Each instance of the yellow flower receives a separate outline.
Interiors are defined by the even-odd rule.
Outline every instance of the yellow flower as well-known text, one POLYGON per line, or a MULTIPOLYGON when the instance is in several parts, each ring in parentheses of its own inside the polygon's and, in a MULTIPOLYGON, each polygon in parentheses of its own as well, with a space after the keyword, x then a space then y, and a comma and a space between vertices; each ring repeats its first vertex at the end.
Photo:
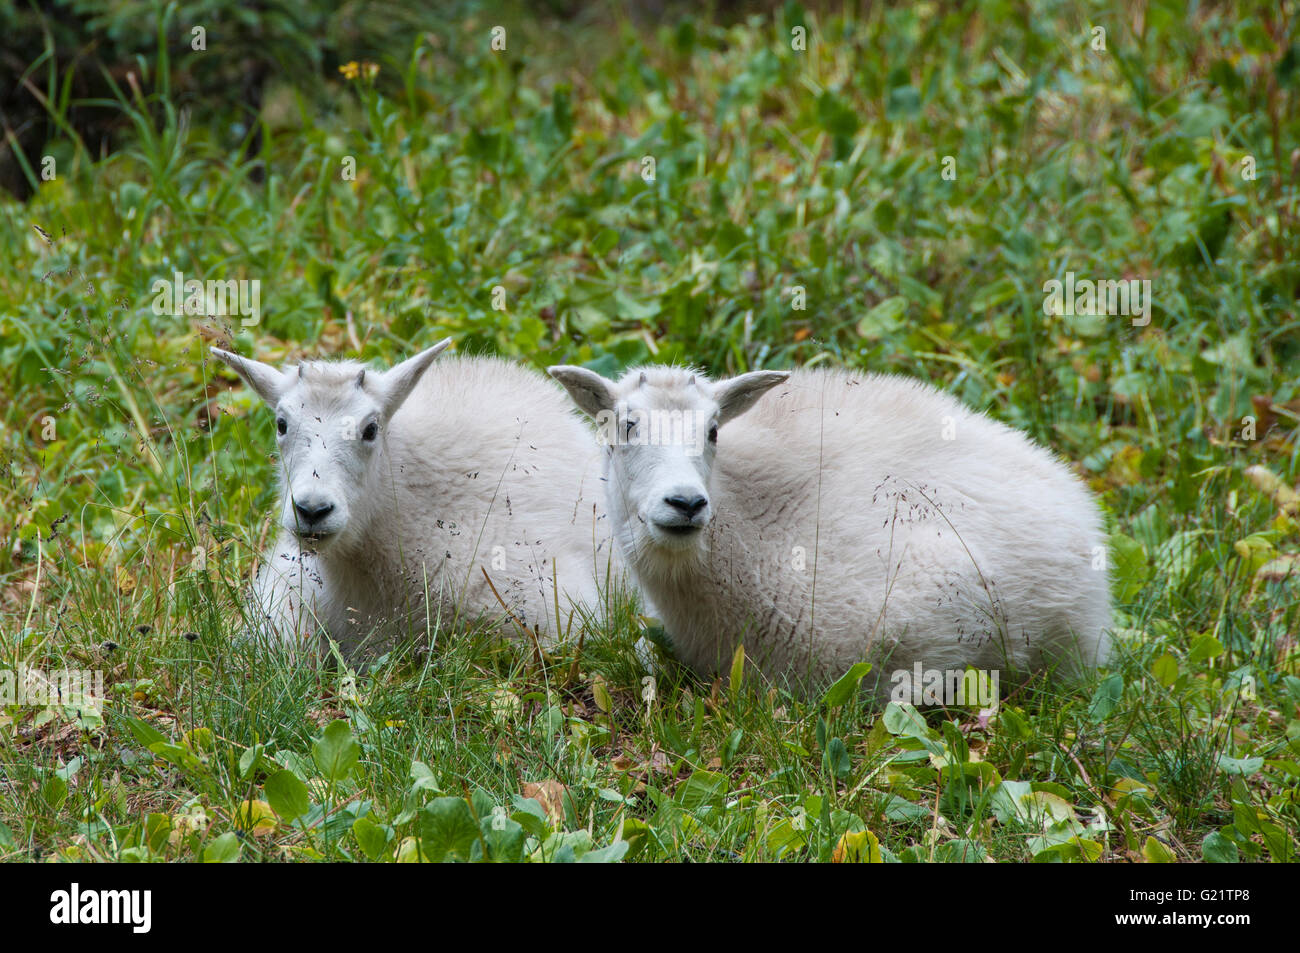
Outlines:
POLYGON ((380 69, 378 64, 367 61, 359 63, 355 61, 350 61, 338 67, 339 72, 348 80, 355 80, 362 76, 368 81, 373 81, 380 69))

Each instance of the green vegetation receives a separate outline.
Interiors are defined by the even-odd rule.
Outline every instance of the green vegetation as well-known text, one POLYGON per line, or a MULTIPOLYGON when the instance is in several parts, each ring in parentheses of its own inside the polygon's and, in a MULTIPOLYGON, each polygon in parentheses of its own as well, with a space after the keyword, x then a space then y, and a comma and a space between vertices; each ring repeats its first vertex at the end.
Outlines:
POLYGON ((99 76, 118 124, 114 150, 78 132, 63 56, 33 54, 26 78, 47 103, 56 176, 15 152, 33 196, 0 200, 0 669, 103 669, 105 709, 0 705, 0 857, 12 859, 353 859, 1285 861, 1300 850, 1300 500, 1297 496, 1300 352, 1297 198, 1300 60, 1295 2, 1196 5, 1155 0, 1131 14, 1076 0, 870 5, 861 15, 815 14, 793 5, 726 24, 667 16, 649 26, 608 10, 546 20, 473 8, 389 35, 366 63, 267 79, 256 118, 217 99, 200 122, 171 82, 205 56, 239 61, 213 18, 202 53, 189 50, 191 18, 152 6, 140 57, 99 76), (1076 460, 1108 510, 1120 651, 1086 688, 1008 687, 999 709, 861 709, 849 684, 811 701, 753 681, 700 682, 671 663, 649 683, 632 647, 644 624, 630 595, 611 594, 609 619, 542 659, 504 633, 440 630, 364 666, 295 664, 239 644, 239 591, 266 542, 274 493, 272 416, 205 352, 212 341, 275 363, 301 355, 396 359, 451 334, 461 352, 493 351, 537 365, 584 362, 608 375, 638 361, 692 361, 716 373, 817 363, 902 373, 931 381, 1076 460), (261 280, 261 320, 153 313, 154 281, 185 277, 261 280), (1150 280, 1151 319, 1044 313, 1045 282, 1077 278, 1150 280), (506 50, 490 48, 495 25, 506 26, 506 50))

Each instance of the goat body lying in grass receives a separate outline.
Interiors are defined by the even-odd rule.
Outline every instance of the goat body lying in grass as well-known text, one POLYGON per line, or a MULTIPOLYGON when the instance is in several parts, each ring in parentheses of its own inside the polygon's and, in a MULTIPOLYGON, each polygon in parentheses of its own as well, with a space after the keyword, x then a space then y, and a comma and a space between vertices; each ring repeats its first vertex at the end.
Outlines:
POLYGON ((605 445, 608 507, 623 559, 661 620, 679 658, 705 676, 727 671, 738 644, 764 676, 806 688, 825 683, 864 659, 874 665, 863 686, 887 698, 892 671, 976 669, 1015 674, 1054 668, 1078 675, 1106 657, 1111 614, 1099 511, 1087 490, 1063 463, 1022 434, 967 408, 934 388, 904 378, 833 371, 755 372, 715 383, 685 368, 658 367, 632 371, 616 383, 580 367, 550 368, 583 411, 596 418, 605 445))
POLYGON ((261 567, 253 588, 256 629, 285 641, 326 634, 351 652, 370 639, 421 633, 437 622, 497 620, 505 616, 545 637, 566 630, 575 606, 597 607, 613 549, 599 491, 600 450, 555 383, 521 366, 492 358, 434 359, 450 341, 445 341, 381 373, 353 361, 305 363, 283 370, 216 349, 212 352, 237 372, 275 412, 281 481, 279 541, 261 567))

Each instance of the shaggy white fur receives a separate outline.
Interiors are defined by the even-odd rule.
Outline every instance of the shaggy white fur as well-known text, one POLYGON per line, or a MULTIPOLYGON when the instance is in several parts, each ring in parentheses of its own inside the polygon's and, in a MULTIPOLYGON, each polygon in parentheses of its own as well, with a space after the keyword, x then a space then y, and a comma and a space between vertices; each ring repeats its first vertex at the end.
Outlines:
POLYGON ((875 663, 863 686, 888 698, 892 672, 913 669, 960 670, 968 666, 1013 675, 1052 667, 1074 676, 1106 659, 1111 611, 1098 506, 1063 462, 1022 435, 916 380, 833 370, 758 372, 715 383, 688 369, 655 366, 631 371, 616 384, 580 367, 550 368, 582 409, 600 420, 606 440, 609 511, 624 560, 661 619, 679 658, 706 676, 724 671, 742 641, 749 661, 767 676, 808 688, 836 678, 859 660, 875 663), (678 414, 685 423, 685 440, 653 439, 674 431, 678 414))
POLYGON ((508 615, 547 638, 564 631, 576 606, 597 610, 615 554, 601 496, 599 448, 558 387, 541 375, 516 364, 489 358, 433 360, 445 342, 382 373, 355 362, 311 362, 284 370, 213 349, 275 409, 281 465, 281 533, 253 588, 264 631, 284 641, 329 634, 349 653, 443 621, 501 621, 508 615))

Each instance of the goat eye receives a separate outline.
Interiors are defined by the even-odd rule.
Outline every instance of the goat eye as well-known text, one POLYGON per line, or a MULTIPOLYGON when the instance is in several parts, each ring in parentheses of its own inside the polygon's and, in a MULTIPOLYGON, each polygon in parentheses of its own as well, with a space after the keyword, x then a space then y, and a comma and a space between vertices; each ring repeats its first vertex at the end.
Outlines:
POLYGON ((625 438, 630 438, 636 426, 636 421, 630 419, 626 421, 625 432, 625 438))
POLYGON ((276 422, 277 432, 280 436, 284 436, 287 432, 287 422, 285 418, 279 417, 276 422))
POLYGON ((718 429, 716 425, 712 425, 709 430, 708 435, 708 439, 710 443, 717 443, 718 429))
POLYGON ((378 430, 378 426, 376 422, 372 421, 365 426, 362 432, 362 440, 369 442, 376 440, 378 430))

